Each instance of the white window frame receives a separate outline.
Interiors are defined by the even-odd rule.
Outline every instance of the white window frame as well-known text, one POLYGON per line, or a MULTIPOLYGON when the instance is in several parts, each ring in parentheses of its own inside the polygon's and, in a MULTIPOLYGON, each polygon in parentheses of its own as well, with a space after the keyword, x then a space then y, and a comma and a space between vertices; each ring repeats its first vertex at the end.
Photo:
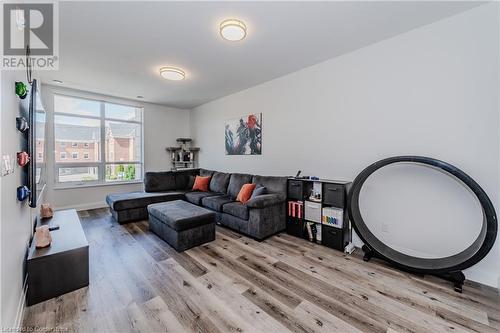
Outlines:
POLYGON ((72 142, 71 147, 73 148, 77 148, 78 147, 78 143, 76 142, 72 142))
POLYGON ((64 152, 60 152, 60 159, 63 160, 63 159, 66 160, 67 158, 67 154, 64 150, 64 152))
POLYGON ((79 157, 79 156, 78 152, 72 152, 71 154, 71 158, 74 159, 78 159, 79 157))
POLYGON ((90 146, 91 145, 87 142, 84 143, 84 148, 89 148, 90 146))
MULTIPOLYGON (((99 148, 100 162, 58 162, 54 160, 54 181, 56 186, 62 186, 65 188, 84 186, 89 186, 112 185, 141 183, 144 176, 144 110, 143 106, 122 103, 111 100, 100 99, 85 97, 63 93, 53 93, 53 105, 55 105, 55 100, 57 96, 97 102, 100 104, 100 115, 96 116, 82 115, 70 113, 53 111, 53 130, 55 134, 55 116, 57 115, 100 120, 100 137, 99 148), (140 161, 127 161, 105 162, 106 155, 105 148, 106 137, 105 121, 115 121, 123 123, 128 123, 139 124, 141 129, 140 161), (106 181, 106 165, 126 164, 139 165, 140 169, 139 179, 128 181, 106 181), (59 177, 59 168, 75 168, 78 167, 98 167, 98 181, 86 181, 60 182, 59 177), (105 103, 135 108, 140 110, 140 121, 109 118, 105 116, 105 103)), ((54 147, 56 140, 54 135, 54 147)))
POLYGON ((83 153, 83 159, 89 159, 90 158, 89 153, 83 153))

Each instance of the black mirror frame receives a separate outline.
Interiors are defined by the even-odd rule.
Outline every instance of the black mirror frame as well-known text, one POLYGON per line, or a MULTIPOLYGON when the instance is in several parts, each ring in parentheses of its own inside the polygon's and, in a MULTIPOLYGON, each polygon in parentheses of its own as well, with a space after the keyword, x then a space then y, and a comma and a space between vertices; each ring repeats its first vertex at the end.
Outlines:
POLYGON ((433 158, 418 156, 395 156, 378 161, 367 167, 356 177, 348 194, 348 211, 356 232, 371 253, 366 260, 373 256, 379 257, 401 269, 420 274, 443 274, 460 271, 470 267, 482 260, 489 253, 495 242, 498 228, 496 212, 492 203, 485 191, 468 175, 453 165, 433 158), (465 250, 456 255, 444 258, 428 259, 413 257, 394 250, 384 244, 391 251, 384 251, 378 246, 382 243, 374 234, 370 232, 363 219, 359 207, 359 195, 363 185, 369 176, 379 169, 391 164, 403 162, 421 164, 438 169, 460 181, 472 191, 480 202, 483 214, 483 226, 480 234, 474 243, 465 250), (396 257, 406 258, 415 263, 414 265, 396 260, 394 256, 386 256, 384 252, 397 253, 396 257), (455 259, 466 256, 467 260, 446 266, 455 259), (468 251, 475 251, 472 256, 463 255, 468 251), (445 265, 438 265, 440 260, 445 265), (373 242, 369 243, 370 238, 373 242))

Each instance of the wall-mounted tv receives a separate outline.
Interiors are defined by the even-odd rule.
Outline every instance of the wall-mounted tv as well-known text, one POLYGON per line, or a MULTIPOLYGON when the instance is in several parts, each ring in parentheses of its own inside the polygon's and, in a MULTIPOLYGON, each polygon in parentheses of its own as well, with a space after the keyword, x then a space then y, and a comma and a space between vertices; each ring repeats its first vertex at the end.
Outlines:
POLYGON ((29 95, 29 123, 30 127, 28 135, 28 152, 31 158, 28 169, 28 185, 31 191, 30 198, 30 207, 36 208, 46 185, 47 172, 46 163, 47 144, 46 135, 46 113, 42 104, 38 87, 36 80, 33 80, 29 95))

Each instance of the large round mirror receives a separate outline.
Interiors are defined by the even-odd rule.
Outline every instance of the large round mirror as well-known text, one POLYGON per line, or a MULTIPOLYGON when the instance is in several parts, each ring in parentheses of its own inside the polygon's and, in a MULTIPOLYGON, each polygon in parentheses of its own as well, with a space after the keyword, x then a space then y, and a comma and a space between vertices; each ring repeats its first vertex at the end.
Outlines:
POLYGON ((430 158, 417 156, 399 156, 382 160, 371 165, 361 172, 356 178, 349 193, 349 211, 355 230, 365 244, 380 257, 411 271, 434 274, 462 270, 478 262, 489 252, 496 238, 497 228, 496 215, 491 201, 479 185, 461 170, 445 162, 430 158))
POLYGON ((454 255, 463 251, 473 244, 480 234, 483 222, 481 205, 471 190, 453 178, 445 175, 438 169, 430 168, 420 164, 396 163, 377 170, 368 177, 363 186, 360 193, 359 204, 360 212, 366 225, 377 238, 386 245, 404 254, 422 258, 442 258, 454 255))

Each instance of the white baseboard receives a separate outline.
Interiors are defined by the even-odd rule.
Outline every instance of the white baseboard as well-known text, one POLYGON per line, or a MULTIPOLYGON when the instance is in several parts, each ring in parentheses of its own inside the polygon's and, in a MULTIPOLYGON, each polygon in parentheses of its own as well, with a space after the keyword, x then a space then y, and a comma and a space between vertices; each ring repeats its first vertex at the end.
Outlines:
POLYGON ((27 279, 26 277, 23 286, 16 313, 16 316, 14 324, 14 328, 18 329, 21 331, 26 307, 26 301, 27 283, 27 279))
POLYGON ((54 209, 58 210, 71 209, 75 209, 78 211, 88 210, 107 207, 107 204, 104 202, 95 202, 91 203, 86 203, 77 205, 65 206, 59 206, 54 209))

